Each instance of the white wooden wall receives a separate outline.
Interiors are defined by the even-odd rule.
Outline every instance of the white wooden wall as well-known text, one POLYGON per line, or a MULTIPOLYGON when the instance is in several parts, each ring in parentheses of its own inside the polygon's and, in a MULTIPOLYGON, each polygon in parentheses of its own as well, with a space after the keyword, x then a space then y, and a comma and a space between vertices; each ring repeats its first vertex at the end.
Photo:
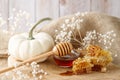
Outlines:
MULTIPOLYGON (((66 15, 75 13, 79 11, 80 12, 90 11, 94 11, 106 13, 110 15, 117 16, 115 17, 120 17, 120 0, 0 0, 0 12, 3 18, 7 20, 8 16, 9 18, 11 14, 12 16, 12 9, 15 8, 17 10, 22 10, 26 11, 30 13, 31 17, 30 21, 33 23, 34 22, 41 18, 46 17, 50 17, 54 19, 58 18, 58 17, 66 15)), ((5 25, 6 30, 8 27, 7 25, 9 25, 9 21, 8 20, 6 27, 5 25)))

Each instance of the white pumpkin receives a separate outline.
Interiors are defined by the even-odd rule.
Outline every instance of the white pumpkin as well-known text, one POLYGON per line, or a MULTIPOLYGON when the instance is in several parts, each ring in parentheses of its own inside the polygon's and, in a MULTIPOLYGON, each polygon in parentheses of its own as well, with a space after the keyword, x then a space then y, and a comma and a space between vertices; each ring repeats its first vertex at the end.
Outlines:
POLYGON ((8 45, 8 51, 10 55, 21 60, 25 60, 29 58, 33 57, 45 52, 49 51, 53 48, 54 44, 54 41, 52 37, 48 34, 44 32, 41 32, 37 34, 34 34, 34 38, 33 35, 33 29, 41 22, 45 20, 49 20, 47 19, 43 19, 41 20, 36 24, 35 25, 32 29, 31 28, 29 35, 28 33, 24 33, 16 35, 10 38, 8 45))

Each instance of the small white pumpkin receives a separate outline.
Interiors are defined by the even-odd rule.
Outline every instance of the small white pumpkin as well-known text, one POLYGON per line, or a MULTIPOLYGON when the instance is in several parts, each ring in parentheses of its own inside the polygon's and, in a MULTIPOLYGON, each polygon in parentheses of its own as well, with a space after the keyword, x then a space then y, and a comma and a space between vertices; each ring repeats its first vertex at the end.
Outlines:
MULTIPOLYGON (((49 18, 45 18, 41 20, 33 26, 33 27, 30 31, 28 35, 28 33, 24 33, 16 35, 10 38, 8 45, 8 53, 12 56, 16 58, 21 60, 25 60, 29 58, 33 57, 45 52, 49 51, 53 48, 54 44, 54 41, 52 37, 48 34, 44 32, 41 32, 37 34, 34 34, 34 38, 33 35, 33 31, 36 26, 40 23, 46 20, 50 20, 49 18)), ((42 61, 44 61, 43 59, 42 61)))

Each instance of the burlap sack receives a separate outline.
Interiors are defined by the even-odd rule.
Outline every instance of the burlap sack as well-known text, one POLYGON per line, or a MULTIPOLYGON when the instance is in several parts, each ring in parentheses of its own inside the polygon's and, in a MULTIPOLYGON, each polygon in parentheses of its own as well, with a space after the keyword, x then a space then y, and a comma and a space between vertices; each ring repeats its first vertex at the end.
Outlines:
MULTIPOLYGON (((100 13, 91 12, 89 13, 81 13, 79 17, 80 19, 81 17, 84 21, 80 24, 80 26, 82 37, 84 37, 87 31, 96 30, 96 31, 104 34, 105 33, 109 31, 112 31, 113 30, 116 34, 117 35, 115 39, 115 42, 113 43, 111 51, 112 51, 112 54, 114 58, 114 63, 116 63, 120 65, 120 50, 119 52, 120 48, 120 44, 119 46, 120 42, 120 19, 116 17, 110 16, 106 14, 100 13)), ((43 31, 49 33, 54 39, 55 33, 56 35, 55 30, 58 29, 59 29, 62 24, 65 23, 66 18, 67 19, 72 19, 73 17, 77 18, 76 17, 75 13, 74 15, 65 16, 53 21, 49 24, 41 28, 39 31, 43 31)), ((78 19, 78 16, 77 17, 78 19)))

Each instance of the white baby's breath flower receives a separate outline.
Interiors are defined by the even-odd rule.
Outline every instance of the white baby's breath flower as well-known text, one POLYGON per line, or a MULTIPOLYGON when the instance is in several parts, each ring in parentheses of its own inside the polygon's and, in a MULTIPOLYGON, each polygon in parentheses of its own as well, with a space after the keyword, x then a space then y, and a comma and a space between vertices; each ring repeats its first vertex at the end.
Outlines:
POLYGON ((106 49, 110 49, 114 40, 115 36, 113 35, 115 34, 114 31, 110 31, 104 34, 99 33, 94 30, 92 31, 87 32, 86 36, 83 38, 84 44, 85 47, 90 44, 95 44, 101 46, 106 49))
POLYGON ((65 28, 65 24, 62 24, 61 28, 63 28, 61 29, 65 28))
POLYGON ((83 12, 85 13, 81 13, 81 17, 82 15, 83 17, 87 14, 89 13, 87 12, 83 12))
POLYGON ((74 15, 78 17, 79 15, 80 17, 80 12, 78 12, 74 15))
POLYGON ((65 23, 67 24, 71 21, 69 19, 65 19, 65 23))
POLYGON ((43 77, 44 76, 40 75, 39 78, 41 80, 43 77))
POLYGON ((85 16, 85 13, 81 13, 81 16, 85 16))
POLYGON ((88 46, 90 44, 98 45, 106 49, 110 49, 111 45, 112 47, 112 42, 114 42, 114 38, 116 37, 116 33, 115 35, 114 31, 110 31, 105 33, 106 34, 102 34, 96 31, 97 30, 89 31, 87 32, 85 37, 82 39, 80 31, 80 24, 84 21, 83 18, 79 17, 79 15, 83 17, 84 16, 88 13, 86 11, 85 13, 81 13, 80 15, 80 13, 76 13, 75 16, 74 16, 70 19, 65 19, 64 23, 61 25, 60 30, 57 31, 55 30, 56 33, 55 40, 56 43, 68 41, 70 42, 73 41, 78 43, 76 44, 79 44, 84 48, 88 46), (76 30, 78 34, 79 32, 80 39, 81 40, 77 39, 76 34, 76 30))
POLYGON ((16 10, 16 9, 13 9, 12 13, 8 19, 9 20, 9 31, 11 31, 14 35, 15 33, 24 32, 23 30, 28 30, 26 29, 27 27, 31 27, 32 24, 30 20, 32 20, 30 19, 30 14, 27 12, 26 11, 22 11, 22 10, 16 10), (24 27, 23 27, 24 26, 24 27), (22 29, 22 30, 21 29, 22 29))
POLYGON ((67 42, 65 41, 71 42, 72 41, 76 42, 80 44, 81 42, 82 41, 75 39, 77 38, 76 34, 76 30, 79 34, 80 36, 80 25, 83 21, 84 20, 78 17, 80 14, 81 13, 76 13, 75 16, 74 16, 70 19, 65 19, 64 23, 60 26, 60 31, 59 29, 56 33, 56 31, 55 29, 56 34, 55 38, 55 42, 57 43, 62 42, 67 42))
POLYGON ((72 22, 76 21, 75 20, 75 17, 72 17, 72 22))

